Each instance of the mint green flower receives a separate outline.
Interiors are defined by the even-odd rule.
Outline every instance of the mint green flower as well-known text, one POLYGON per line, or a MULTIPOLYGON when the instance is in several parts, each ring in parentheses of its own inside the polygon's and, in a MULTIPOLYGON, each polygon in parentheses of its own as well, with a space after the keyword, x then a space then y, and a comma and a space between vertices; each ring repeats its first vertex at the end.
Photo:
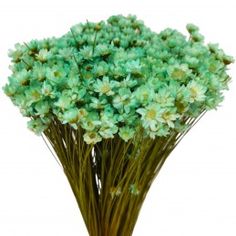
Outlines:
POLYGON ((111 90, 120 84, 116 81, 112 80, 110 82, 109 77, 103 77, 103 79, 102 80, 98 79, 96 81, 93 87, 94 87, 94 91, 99 93, 99 95, 104 95, 102 94, 109 96, 114 95, 114 91, 111 90))
POLYGON ((198 59, 195 57, 188 55, 187 54, 184 58, 184 63, 185 63, 189 66, 187 67, 194 69, 192 68, 197 68, 199 64, 199 59, 198 59))
POLYGON ((121 87, 128 88, 132 88, 136 86, 138 84, 137 80, 132 78, 131 80, 131 76, 129 73, 128 75, 125 79, 120 82, 119 86, 121 87))
POLYGON ((96 77, 105 76, 109 70, 109 66, 106 62, 102 61, 100 62, 94 66, 93 70, 93 74, 94 73, 96 77))
POLYGON ((189 103, 191 102, 190 95, 191 97, 189 89, 184 86, 180 86, 182 87, 178 88, 176 95, 175 107, 177 108, 177 112, 180 114, 183 114, 188 111, 189 107, 189 103))
POLYGON ((142 67, 139 60, 131 60, 133 61, 128 61, 125 65, 125 67, 127 72, 135 75, 141 75, 141 71, 142 67))
POLYGON ((78 110, 78 120, 81 120, 85 118, 88 114, 89 113, 85 110, 87 109, 82 108, 78 110))
POLYGON ((170 77, 176 80, 183 81, 184 81, 191 75, 191 71, 186 64, 174 64, 176 65, 172 65, 168 68, 167 72, 168 71, 169 76, 172 76, 170 77))
POLYGON ((161 106, 164 107, 174 106, 175 101, 175 97, 171 94, 171 92, 170 88, 166 87, 161 89, 153 96, 155 96, 153 100, 161 106))
POLYGON ((108 126, 110 125, 106 126, 102 126, 101 124, 101 127, 98 132, 99 132, 99 133, 102 137, 103 138, 107 139, 109 138, 113 138, 114 136, 114 134, 116 134, 118 130, 118 127, 117 126, 113 124, 114 125, 108 126))
POLYGON ((77 108, 70 108, 70 109, 64 112, 63 115, 63 121, 64 125, 66 123, 74 124, 78 122, 80 117, 79 116, 79 109, 77 108))
POLYGON ((84 139, 84 141, 88 144, 96 144, 96 143, 101 141, 102 139, 102 138, 97 132, 93 131, 89 132, 87 132, 83 135, 84 139))
POLYGON ((12 97, 16 94, 17 88, 17 86, 12 84, 6 84, 3 88, 4 91, 7 96, 12 97))
POLYGON ((23 86, 28 84, 29 83, 30 75, 29 71, 25 70, 27 69, 22 69, 22 70, 16 73, 15 76, 9 77, 9 81, 13 84, 15 84, 19 86, 23 86))
POLYGON ((39 50, 39 51, 36 55, 36 59, 40 61, 41 62, 46 62, 49 58, 50 60, 51 55, 52 56, 51 52, 46 49, 43 49, 39 50))
POLYGON ((35 62, 35 65, 34 65, 32 74, 34 79, 40 81, 44 81, 46 78, 46 73, 47 69, 43 64, 39 63, 36 64, 35 62))
POLYGON ((25 98, 27 102, 27 103, 29 106, 35 102, 39 101, 40 99, 41 101, 42 96, 41 92, 41 88, 38 86, 36 85, 29 88, 30 89, 25 90, 25 98))
POLYGON ((98 113, 94 112, 88 112, 84 110, 80 110, 80 114, 82 111, 82 115, 80 115, 81 124, 82 128, 83 128, 88 131, 93 131, 99 127, 100 127, 101 123, 100 119, 99 121, 99 117, 98 113))
POLYGON ((34 132, 35 134, 40 135, 47 127, 48 126, 44 123, 43 123, 41 119, 34 119, 29 121, 28 120, 27 126, 28 124, 28 128, 34 132))
POLYGON ((57 102, 54 103, 55 106, 59 108, 63 111, 72 107, 72 101, 71 97, 65 95, 61 95, 57 101, 57 102))
POLYGON ((193 32, 191 35, 191 39, 196 42, 203 42, 204 40, 204 36, 198 32, 193 32))
POLYGON ((56 95, 54 91, 53 92, 53 88, 51 84, 50 84, 46 81, 44 81, 43 85, 42 83, 42 87, 41 91, 42 95, 46 97, 48 96, 54 98, 56 95))
POLYGON ((20 61, 22 57, 25 53, 26 51, 26 47, 18 43, 16 44, 15 45, 15 50, 9 50, 8 55, 10 57, 11 57, 13 62, 17 62, 16 63, 20 61))
POLYGON ((46 74, 47 79, 52 83, 52 85, 65 82, 66 76, 67 74, 63 67, 55 66, 51 67, 53 68, 48 68, 46 74))
POLYGON ((37 112, 36 114, 42 116, 44 116, 48 114, 50 110, 50 105, 48 101, 42 101, 44 100, 40 101, 37 103, 36 102, 35 109, 37 112))
POLYGON ((131 128, 126 126, 127 127, 123 127, 119 129, 119 136, 126 142, 134 137, 135 131, 135 130, 131 128))
POLYGON ((146 105, 152 101, 153 101, 153 100, 155 96, 155 92, 153 88, 151 86, 147 85, 140 85, 142 86, 138 87, 134 93, 134 95, 136 99, 140 104, 145 105, 146 105))
POLYGON ((113 98, 113 105, 119 112, 120 113, 126 112, 129 113, 131 109, 135 107, 136 105, 136 101, 133 97, 130 89, 128 88, 121 88, 118 90, 118 94, 113 98))
POLYGON ((80 54, 84 59, 88 60, 92 58, 93 56, 93 47, 91 46, 85 46, 80 50, 80 54))
POLYGON ((199 27, 198 27, 195 25, 190 23, 186 25, 186 27, 189 33, 198 32, 199 31, 199 27))
POLYGON ((63 49, 59 49, 58 54, 59 52, 59 57, 60 55, 63 59, 70 60, 72 58, 75 51, 74 48, 61 48, 63 49))
POLYGON ((174 126, 174 122, 178 117, 179 119, 179 114, 176 113, 176 108, 165 108, 163 112, 162 110, 161 117, 162 120, 165 124, 166 122, 168 126, 172 128, 174 128, 175 124, 174 126))
POLYGON ((151 103, 145 108, 140 108, 136 110, 137 113, 141 115, 141 117, 142 123, 144 128, 150 128, 150 130, 155 131, 157 130, 157 126, 158 122, 163 122, 163 120, 161 117, 163 111, 160 106, 159 104, 155 103, 151 103))
POLYGON ((207 89, 202 85, 196 82, 196 81, 192 81, 188 83, 187 87, 190 93, 190 102, 194 102, 196 101, 200 102, 204 101, 206 97, 205 93, 207 89))
POLYGON ((106 106, 107 102, 107 99, 103 97, 100 97, 99 99, 95 97, 91 97, 91 103, 88 105, 92 108, 96 109, 100 110, 98 109, 102 109, 106 106))
POLYGON ((105 44, 99 44, 97 45, 96 45, 95 49, 95 53, 97 56, 101 56, 103 57, 109 55, 111 52, 111 48, 110 50, 109 45, 105 44))

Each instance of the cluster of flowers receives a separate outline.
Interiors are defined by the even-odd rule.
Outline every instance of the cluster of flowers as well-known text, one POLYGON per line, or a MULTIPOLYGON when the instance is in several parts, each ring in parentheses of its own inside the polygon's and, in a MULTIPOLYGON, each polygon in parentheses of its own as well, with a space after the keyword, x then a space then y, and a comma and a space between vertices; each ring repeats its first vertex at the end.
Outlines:
POLYGON ((89 22, 73 26, 68 33, 59 38, 52 38, 21 44, 17 44, 9 54, 13 62, 11 66, 12 74, 4 88, 5 92, 19 109, 23 115, 31 118, 27 125, 37 134, 41 134, 55 117, 64 124, 68 123, 75 128, 82 127, 84 131, 84 141, 89 144, 98 142, 103 139, 112 138, 117 134, 126 141, 133 137, 138 127, 143 127, 144 133, 152 138, 159 136, 167 136, 172 129, 180 130, 184 128, 182 122, 185 117, 196 117, 204 110, 216 108, 223 98, 222 91, 226 89, 230 78, 226 72, 228 64, 233 63, 233 58, 227 55, 215 44, 203 45, 203 37, 195 25, 188 24, 187 29, 190 35, 188 39, 178 31, 167 28, 158 34, 153 32, 134 16, 126 17, 120 15, 111 17, 105 22, 93 23, 89 22))

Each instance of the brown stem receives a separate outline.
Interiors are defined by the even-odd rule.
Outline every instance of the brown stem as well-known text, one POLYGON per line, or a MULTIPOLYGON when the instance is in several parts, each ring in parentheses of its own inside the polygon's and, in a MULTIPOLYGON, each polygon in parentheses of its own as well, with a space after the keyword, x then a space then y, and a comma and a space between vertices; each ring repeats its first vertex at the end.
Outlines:
MULTIPOLYGON (((181 139, 187 132, 181 134, 173 131, 168 137, 159 137, 154 140, 142 137, 142 132, 135 137, 135 142, 125 142, 116 136, 112 139, 105 139, 94 145, 87 145, 83 140, 83 129, 74 130, 68 125, 61 124, 58 120, 54 120, 45 132, 45 135, 54 149, 63 168, 79 206, 83 218, 90 236, 131 236, 133 231, 143 203, 151 185, 166 159, 181 139)), ((190 122, 189 130, 194 124, 195 119, 186 119, 185 123, 190 122)))

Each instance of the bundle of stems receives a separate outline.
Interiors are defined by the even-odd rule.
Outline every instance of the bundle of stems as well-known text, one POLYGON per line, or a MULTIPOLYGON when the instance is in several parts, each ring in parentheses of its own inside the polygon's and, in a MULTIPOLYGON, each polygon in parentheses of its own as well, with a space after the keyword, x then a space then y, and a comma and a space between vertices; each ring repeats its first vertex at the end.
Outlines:
POLYGON ((56 154, 61 164, 75 196, 83 218, 90 236, 118 236, 123 235, 128 236, 132 235, 141 208, 150 187, 153 181, 159 172, 166 159, 179 142, 205 113, 205 110, 196 118, 186 118, 182 121, 189 126, 184 132, 171 131, 173 132, 166 137, 159 137, 152 139, 143 137, 142 128, 137 134, 134 139, 125 142, 117 135, 112 139, 105 139, 98 143, 89 145, 84 142, 83 137, 83 131, 81 128, 73 129, 69 124, 63 124, 55 118, 46 131, 44 131, 44 135, 50 143, 56 154))

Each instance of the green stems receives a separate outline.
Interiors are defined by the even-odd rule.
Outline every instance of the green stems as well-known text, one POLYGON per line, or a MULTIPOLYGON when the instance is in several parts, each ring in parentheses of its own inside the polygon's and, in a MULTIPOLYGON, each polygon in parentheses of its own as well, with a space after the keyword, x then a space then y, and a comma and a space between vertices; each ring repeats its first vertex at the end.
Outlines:
POLYGON ((150 187, 152 183, 168 156, 191 127, 196 123, 197 119, 186 119, 184 122, 189 125, 189 129, 183 133, 173 132, 166 137, 159 137, 154 140, 149 138, 143 138, 141 130, 133 141, 125 142, 116 135, 113 139, 106 139, 94 145, 87 145, 83 139, 83 131, 80 127, 76 130, 70 126, 61 124, 58 120, 54 120, 45 132, 47 138, 54 149, 61 163, 75 196, 83 218, 90 236, 121 236, 119 235, 131 236, 141 208, 150 187))

